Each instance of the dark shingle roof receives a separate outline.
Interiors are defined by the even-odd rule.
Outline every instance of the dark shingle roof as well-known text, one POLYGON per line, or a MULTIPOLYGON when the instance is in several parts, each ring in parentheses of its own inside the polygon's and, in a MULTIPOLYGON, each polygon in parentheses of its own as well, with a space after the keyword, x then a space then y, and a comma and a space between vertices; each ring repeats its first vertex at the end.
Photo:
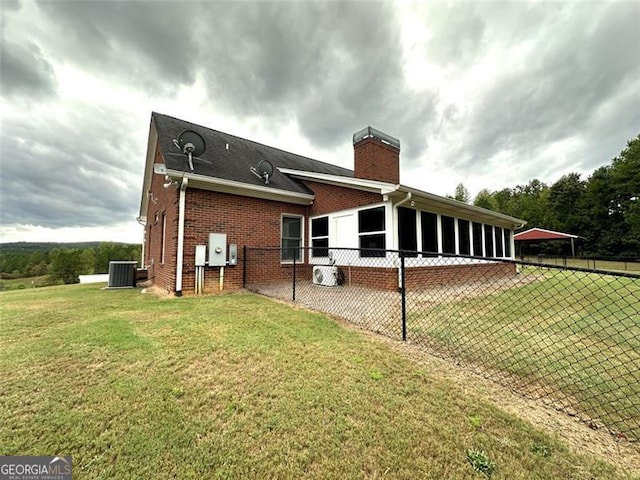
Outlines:
POLYGON ((205 153, 199 157, 211 163, 193 160, 195 174, 208 176, 255 185, 262 185, 263 181, 250 172, 250 167, 256 167, 261 160, 266 160, 274 165, 274 173, 268 185, 272 188, 301 193, 312 193, 302 183, 275 170, 279 167, 340 176, 352 177, 354 171, 298 155, 172 117, 154 112, 152 115, 157 129, 159 143, 165 156, 165 162, 168 169, 191 172, 185 155, 167 155, 167 153, 180 153, 173 142, 183 130, 193 130, 202 136, 206 144, 205 153))

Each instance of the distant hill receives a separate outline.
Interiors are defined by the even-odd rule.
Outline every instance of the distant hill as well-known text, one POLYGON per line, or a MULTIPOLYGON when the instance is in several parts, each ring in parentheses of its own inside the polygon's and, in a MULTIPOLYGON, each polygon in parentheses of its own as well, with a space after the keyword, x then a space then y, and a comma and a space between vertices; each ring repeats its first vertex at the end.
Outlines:
POLYGON ((139 245, 120 242, 103 242, 95 241, 93 242, 16 242, 0 243, 0 252, 9 253, 7 252, 18 253, 30 253, 38 251, 45 252, 51 251, 57 248, 72 249, 76 249, 97 248, 102 243, 114 243, 118 245, 139 245))

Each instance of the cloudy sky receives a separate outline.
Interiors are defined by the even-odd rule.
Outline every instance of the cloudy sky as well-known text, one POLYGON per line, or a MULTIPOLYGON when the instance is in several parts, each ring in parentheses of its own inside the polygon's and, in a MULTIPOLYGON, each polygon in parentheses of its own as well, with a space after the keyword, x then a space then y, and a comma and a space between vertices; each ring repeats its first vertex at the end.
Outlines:
POLYGON ((586 175, 618 154, 640 130, 640 2, 592 3, 474 3, 337 3, 113 1, 1 1, 1 59, 0 241, 71 241, 88 240, 141 241, 143 231, 137 222, 150 113, 156 111, 352 169, 351 134, 368 124, 401 139, 401 183, 442 195, 451 194, 460 181, 474 194, 482 188, 499 189, 539 179, 550 184, 569 171, 586 175))

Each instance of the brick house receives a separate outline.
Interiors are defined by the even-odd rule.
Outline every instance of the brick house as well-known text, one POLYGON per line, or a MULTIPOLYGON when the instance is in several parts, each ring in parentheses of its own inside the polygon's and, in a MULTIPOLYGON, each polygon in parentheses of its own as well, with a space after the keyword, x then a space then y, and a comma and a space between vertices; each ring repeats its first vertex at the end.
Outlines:
MULTIPOLYGON (((345 262, 338 247, 367 249, 359 252, 356 269, 377 269, 375 261, 392 254, 384 250, 411 250, 415 282, 427 282, 433 256, 420 253, 425 252, 460 255, 456 268, 467 268, 471 277, 475 268, 493 268, 500 276, 513 270, 513 265, 463 258, 470 255, 509 260, 514 255, 513 230, 522 226, 524 221, 399 184, 400 141, 368 126, 354 135, 354 170, 347 169, 291 153, 154 112, 151 118, 139 220, 144 226, 143 261, 154 284, 178 295, 194 292, 198 282, 204 291, 241 288, 243 283, 242 247, 282 247, 276 259, 262 269, 264 280, 286 278, 295 258, 299 268, 345 262), (204 142, 204 152, 190 159, 182 147, 194 137, 204 142), (196 246, 204 257, 196 258, 196 246), (207 265, 201 266, 203 259, 209 258, 207 265)), ((394 288, 393 280, 386 279, 375 287, 394 288)))

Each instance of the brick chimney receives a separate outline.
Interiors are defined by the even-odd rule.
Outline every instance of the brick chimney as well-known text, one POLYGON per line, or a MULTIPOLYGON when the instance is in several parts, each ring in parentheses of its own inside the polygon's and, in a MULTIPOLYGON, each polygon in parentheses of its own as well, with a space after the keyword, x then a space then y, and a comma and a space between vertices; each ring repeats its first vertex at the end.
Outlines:
POLYGON ((354 155, 354 174, 355 178, 373 180, 397 184, 400 182, 399 162, 400 142, 399 140, 371 127, 366 127, 353 135, 354 155))

